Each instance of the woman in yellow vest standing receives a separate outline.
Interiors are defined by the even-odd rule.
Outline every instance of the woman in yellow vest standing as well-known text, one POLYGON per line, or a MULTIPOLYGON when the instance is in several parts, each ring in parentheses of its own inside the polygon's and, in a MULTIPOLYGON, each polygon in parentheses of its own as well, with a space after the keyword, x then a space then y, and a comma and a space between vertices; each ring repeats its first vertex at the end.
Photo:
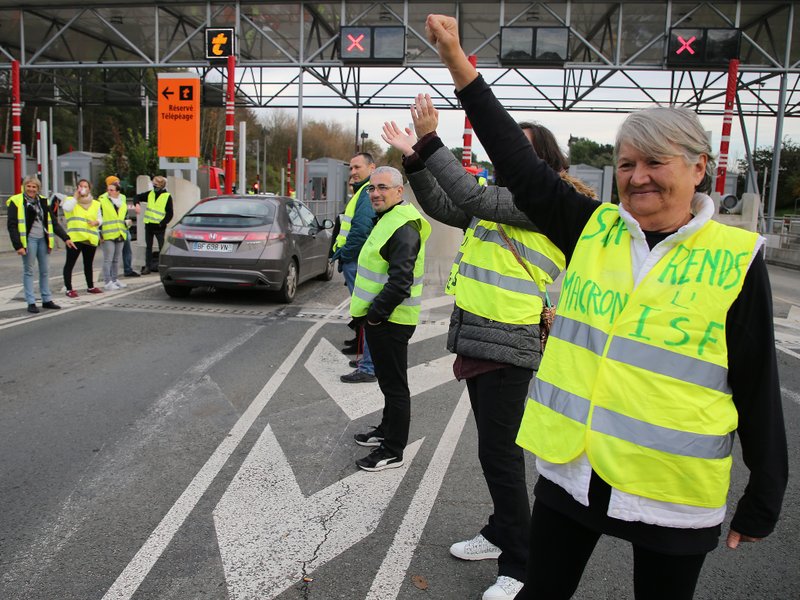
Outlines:
POLYGON ((60 308, 53 300, 49 285, 49 254, 54 246, 54 235, 60 237, 70 249, 75 247, 56 218, 54 208, 49 206, 46 198, 40 195, 41 182, 34 176, 28 176, 23 179, 22 193, 11 196, 7 201, 8 213, 7 225, 12 244, 17 254, 21 256, 23 261, 23 280, 24 294, 28 312, 36 314, 39 310, 35 303, 33 272, 34 261, 38 261, 39 285, 43 308, 56 310, 60 308))
MULTIPOLYGON (((524 213, 516 208, 507 187, 487 186, 476 169, 463 168, 436 133, 438 114, 429 96, 418 94, 410 113, 419 142, 409 130, 402 131, 394 122, 384 124, 382 138, 404 154, 403 164, 416 199, 429 217, 466 231, 445 289, 456 298, 448 332, 447 349, 456 354, 453 370, 457 380, 465 380, 478 434, 478 456, 494 509, 479 532, 469 540, 454 543, 449 550, 454 557, 470 561, 497 559, 497 580, 483 593, 482 600, 506 600, 514 598, 522 587, 527 566, 530 507, 523 450, 515 442, 525 406, 528 385, 541 357, 539 325, 545 288, 552 283, 564 267, 564 255, 536 227, 524 213)), ((539 124, 521 123, 522 129, 544 161, 587 195, 594 192, 566 173, 568 163, 551 132, 539 124)))
POLYGON ((103 292, 93 284, 93 261, 100 238, 99 228, 102 222, 102 216, 99 202, 92 197, 91 190, 91 183, 82 178, 78 183, 75 196, 67 198, 62 205, 67 226, 67 231, 70 238, 75 243, 75 248, 67 248, 66 260, 63 272, 64 283, 67 297, 78 298, 78 293, 72 288, 72 271, 79 257, 83 257, 84 274, 87 286, 87 292, 93 294, 99 294, 103 292))
POLYGON ((127 217, 127 204, 126 197, 120 193, 120 183, 112 181, 108 184, 106 193, 102 194, 99 199, 101 208, 102 222, 100 229, 102 240, 104 289, 109 290, 119 290, 128 286, 118 281, 118 272, 124 244, 128 234, 128 229, 125 221, 127 217))
POLYGON ((484 148, 514 196, 515 204, 564 252, 568 265, 547 349, 533 381, 517 442, 537 456, 536 500, 532 511, 528 571, 518 598, 570 599, 601 534, 628 540, 633 546, 634 593, 637 599, 690 600, 707 553, 717 546, 726 512, 734 435, 738 432, 750 478, 730 524, 725 544, 731 549, 770 535, 778 519, 787 480, 788 462, 772 322, 771 292, 760 235, 713 222, 714 203, 707 193, 714 170, 713 154, 703 126, 692 110, 676 108, 653 108, 629 115, 616 136, 615 159, 620 205, 597 203, 565 183, 532 150, 530 144, 459 47, 456 19, 430 14, 425 28, 454 79, 458 96, 484 148))

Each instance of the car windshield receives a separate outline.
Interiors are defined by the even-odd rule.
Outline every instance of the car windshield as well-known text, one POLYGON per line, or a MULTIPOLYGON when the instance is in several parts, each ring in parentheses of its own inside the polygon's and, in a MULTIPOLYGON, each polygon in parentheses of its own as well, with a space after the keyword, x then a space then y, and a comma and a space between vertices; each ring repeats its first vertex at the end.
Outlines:
POLYGON ((223 198, 206 201, 194 206, 181 220, 182 224, 192 226, 225 227, 235 228, 240 227, 252 227, 266 225, 273 223, 276 210, 275 205, 271 202, 240 199, 223 198))

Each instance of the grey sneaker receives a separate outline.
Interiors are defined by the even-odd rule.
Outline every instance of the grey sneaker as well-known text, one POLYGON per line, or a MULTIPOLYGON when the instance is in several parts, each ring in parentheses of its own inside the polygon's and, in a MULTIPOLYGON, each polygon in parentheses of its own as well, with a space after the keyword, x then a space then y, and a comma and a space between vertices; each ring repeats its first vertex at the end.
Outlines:
POLYGON ((478 560, 497 559, 501 553, 501 549, 490 542, 480 533, 470 540, 460 542, 453 544, 450 548, 450 553, 456 557, 465 560, 478 560))
POLYGON ((496 582, 485 591, 481 600, 513 600, 525 584, 522 582, 507 576, 498 576, 496 582))

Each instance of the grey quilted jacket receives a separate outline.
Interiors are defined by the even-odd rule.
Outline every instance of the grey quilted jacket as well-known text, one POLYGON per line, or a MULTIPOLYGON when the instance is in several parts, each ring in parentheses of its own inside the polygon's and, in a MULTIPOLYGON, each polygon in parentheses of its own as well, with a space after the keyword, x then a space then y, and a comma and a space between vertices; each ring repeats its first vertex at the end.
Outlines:
MULTIPOLYGON (((407 171, 407 177, 418 202, 427 215, 443 223, 465 230, 474 217, 499 223, 538 231, 532 222, 514 205, 512 195, 507 188, 494 186, 480 186, 474 177, 466 172, 447 147, 440 147, 424 161, 425 169, 407 171)), ((451 317, 447 345, 448 350, 459 355, 498 362, 525 368, 538 368, 540 354, 539 325, 516 325, 490 320, 455 306, 451 317)))

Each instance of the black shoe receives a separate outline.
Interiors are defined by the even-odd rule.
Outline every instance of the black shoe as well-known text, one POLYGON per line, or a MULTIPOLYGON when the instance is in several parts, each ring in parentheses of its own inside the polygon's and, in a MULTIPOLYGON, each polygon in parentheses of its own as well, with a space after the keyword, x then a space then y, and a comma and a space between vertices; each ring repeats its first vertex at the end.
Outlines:
POLYGON ((346 346, 340 351, 344 354, 347 355, 354 355, 359 353, 358 351, 358 347, 356 346, 346 346))
POLYGON ((383 446, 379 446, 372 451, 367 457, 357 460, 356 465, 360 468, 367 471, 379 471, 392 468, 396 468, 403 465, 403 461, 402 457, 398 457, 387 451, 383 446))
POLYGON ((358 342, 358 337, 357 337, 347 340, 344 341, 344 345, 347 346, 357 346, 358 342))
POLYGON ((27 309, 28 312, 31 313, 36 314, 40 313, 40 311, 38 307, 34 304, 28 304, 27 309))
POLYGON ((52 301, 43 302, 42 307, 46 309, 58 310, 62 308, 61 307, 51 300, 52 301))
POLYGON ((141 275, 147 275, 151 273, 151 270, 147 267, 142 267, 141 271, 141 275))
POLYGON ((358 366, 358 360, 350 360, 348 364, 349 364, 350 367, 356 369, 358 366))
POLYGON ((373 427, 370 431, 364 433, 354 434, 354 440, 358 445, 366 447, 378 447, 384 439, 384 435, 377 427, 373 427))
POLYGON ((124 276, 133 278, 136 277, 140 277, 140 274, 134 271, 129 271, 131 272, 124 273, 124 276))
POLYGON ((347 383, 360 383, 373 382, 377 381, 376 376, 357 369, 352 372, 348 374, 340 376, 340 381, 347 383))

